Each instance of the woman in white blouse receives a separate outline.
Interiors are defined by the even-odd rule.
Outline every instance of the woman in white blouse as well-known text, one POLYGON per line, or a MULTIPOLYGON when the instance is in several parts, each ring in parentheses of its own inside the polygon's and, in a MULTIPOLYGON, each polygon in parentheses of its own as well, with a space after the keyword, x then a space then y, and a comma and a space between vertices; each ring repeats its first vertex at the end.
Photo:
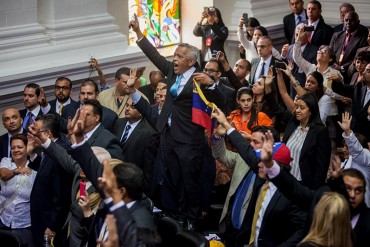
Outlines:
POLYGON ((5 229, 10 230, 21 238, 23 242, 32 246, 32 235, 30 229, 31 224, 30 211, 30 196, 34 181, 36 176, 36 172, 28 168, 29 159, 28 161, 27 145, 28 143, 27 137, 21 134, 18 134, 11 137, 10 141, 12 158, 3 158, 0 163, 0 183, 1 187, 0 196, 0 229, 5 229))

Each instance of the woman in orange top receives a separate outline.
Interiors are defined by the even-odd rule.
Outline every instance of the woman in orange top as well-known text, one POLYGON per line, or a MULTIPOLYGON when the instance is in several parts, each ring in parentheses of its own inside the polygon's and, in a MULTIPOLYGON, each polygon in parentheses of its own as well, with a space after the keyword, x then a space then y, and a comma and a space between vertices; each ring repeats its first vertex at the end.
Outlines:
POLYGON ((237 102, 240 109, 232 111, 228 118, 238 131, 250 142, 251 136, 251 129, 255 126, 259 125, 268 126, 272 126, 273 122, 265 113, 261 112, 257 112, 255 107, 253 105, 253 93, 251 89, 243 87, 238 90, 237 95, 237 102))

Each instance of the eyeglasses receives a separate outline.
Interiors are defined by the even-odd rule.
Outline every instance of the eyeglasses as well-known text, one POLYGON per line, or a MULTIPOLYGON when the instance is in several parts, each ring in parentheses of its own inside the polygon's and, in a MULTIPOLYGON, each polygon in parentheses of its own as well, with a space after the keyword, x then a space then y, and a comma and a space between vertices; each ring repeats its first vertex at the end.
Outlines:
POLYGON ((208 73, 220 72, 218 70, 210 69, 205 69, 207 68, 203 69, 203 72, 208 73))
POLYGON ((318 49, 317 54, 328 54, 330 53, 326 50, 319 50, 318 49))
POLYGON ((64 86, 55 86, 55 90, 60 91, 60 90, 65 91, 70 89, 70 87, 64 86))

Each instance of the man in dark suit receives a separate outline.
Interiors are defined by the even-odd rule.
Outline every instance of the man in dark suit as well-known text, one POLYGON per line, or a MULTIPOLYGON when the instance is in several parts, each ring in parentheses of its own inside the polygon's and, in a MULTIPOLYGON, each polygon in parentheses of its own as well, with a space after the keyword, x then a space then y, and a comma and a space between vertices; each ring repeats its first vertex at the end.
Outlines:
POLYGON ((50 111, 54 112, 59 115, 62 115, 63 107, 67 106, 68 104, 76 102, 70 97, 70 95, 72 87, 72 82, 69 78, 65 77, 60 77, 56 79, 55 86, 54 85, 55 91, 55 95, 56 99, 52 100, 53 101, 48 102, 47 107, 42 111, 47 111, 52 110, 50 111))
POLYGON ((209 77, 213 79, 216 85, 217 89, 221 92, 225 107, 227 107, 222 111, 226 112, 227 115, 236 108, 236 90, 226 85, 230 84, 229 83, 227 78, 221 77, 221 71, 220 71, 222 67, 220 62, 216 59, 215 58, 211 58, 206 64, 204 70, 203 70, 209 77))
MULTIPOLYGON (((68 174, 52 159, 47 155, 43 154, 43 157, 40 156, 30 164, 30 167, 38 172, 34 182, 30 197, 31 228, 36 246, 43 246, 44 235, 47 235, 49 240, 54 237, 54 246, 61 246, 66 237, 62 233, 62 229, 68 214, 71 201, 70 195, 71 191, 72 177, 68 174)), ((47 114, 37 117, 35 124, 40 129, 40 133, 66 149, 69 145, 61 140, 59 121, 53 114, 47 114)))
MULTIPOLYGON (((96 100, 99 95, 99 90, 98 86, 95 81, 91 79, 87 79, 81 84, 79 97, 80 101, 78 102, 74 102, 70 104, 63 108, 61 122, 62 132, 67 134, 67 121, 69 117, 72 118, 75 116, 77 109, 80 109, 86 99, 92 99, 96 100)), ((112 132, 113 130, 114 124, 118 117, 116 113, 106 107, 102 106, 102 115, 100 115, 102 124, 104 128, 112 132)))
POLYGON ((149 102, 151 105, 155 104, 155 97, 156 89, 158 84, 164 77, 163 73, 160 71, 153 70, 155 71, 151 71, 149 75, 150 84, 141 87, 140 86, 138 90, 142 93, 148 98, 149 102))
POLYGON ((331 167, 333 167, 333 171, 327 183, 314 191, 304 186, 299 182, 289 173, 284 171, 271 159, 272 143, 273 139, 267 136, 267 139, 270 144, 266 145, 262 148, 262 152, 264 152, 262 161, 266 168, 267 175, 280 191, 284 195, 297 205, 306 211, 308 211, 305 231, 308 231, 312 222, 313 212, 317 203, 325 192, 333 191, 343 195, 349 201, 351 212, 351 221, 354 234, 354 247, 362 247, 369 246, 370 242, 368 236, 370 232, 370 226, 369 222, 370 218, 370 209, 366 206, 365 201, 366 181, 364 176, 359 170, 352 168, 346 169, 341 173, 340 161, 331 167))
POLYGON ((292 12, 291 14, 287 15, 283 18, 284 29, 285 37, 289 44, 293 44, 295 40, 294 39, 296 26, 300 23, 305 21, 307 20, 307 16, 306 11, 304 8, 304 1, 302 0, 289 0, 290 8, 292 12))
POLYGON ((363 47, 367 45, 367 38, 368 32, 366 28, 364 29, 359 26, 360 22, 358 14, 356 12, 350 11, 345 15, 344 20, 346 31, 334 33, 330 43, 330 48, 334 51, 336 59, 335 63, 333 65, 334 68, 340 71, 344 78, 344 81, 348 81, 352 75, 348 75, 347 71, 349 66, 351 65, 356 54, 357 49, 363 47))
MULTIPOLYGON (((163 72, 168 79, 167 96, 157 122, 157 129, 161 134, 161 141, 163 144, 164 161, 166 166, 166 177, 170 185, 169 189, 173 194, 173 205, 162 205, 177 214, 185 216, 190 221, 190 229, 195 224, 201 213, 200 207, 202 198, 201 183, 202 156, 204 151, 206 141, 203 127, 192 122, 193 84, 193 79, 199 82, 203 85, 205 95, 209 101, 222 105, 223 104, 218 90, 212 90, 216 87, 212 82, 209 77, 202 73, 193 73, 200 70, 197 64, 198 49, 188 44, 180 44, 174 54, 174 58, 173 62, 168 61, 162 56, 158 52, 141 33, 137 17, 130 22, 130 26, 137 35, 138 39, 137 43, 140 48, 159 70, 163 72)), ((146 102, 139 94, 131 84, 130 91, 135 106, 145 118, 144 111, 146 108, 146 102)))
POLYGON ((22 119, 18 110, 14 108, 8 108, 3 112, 2 117, 3 124, 4 128, 9 132, 0 136, 0 162, 3 157, 10 157, 10 138, 15 134, 25 133, 22 127, 23 119, 22 119))
POLYGON ((339 8, 339 13, 341 22, 342 23, 337 25, 333 27, 334 33, 336 32, 340 32, 345 31, 344 18, 346 14, 350 11, 355 11, 355 9, 353 5, 349 3, 342 3, 339 8))
MULTIPOLYGON (((102 111, 102 107, 98 101, 94 99, 86 99, 80 111, 76 113, 72 121, 72 127, 77 121, 77 120, 84 123, 82 129, 84 136, 84 142, 86 142, 88 146, 96 146, 101 147, 107 150, 110 154, 112 158, 123 160, 123 156, 119 141, 117 137, 103 127, 101 121, 102 111)), ((76 144, 75 140, 71 139, 71 144, 76 144)), ((68 131, 69 133, 74 130, 70 129, 68 131)))
POLYGON ((23 94, 23 100, 25 108, 25 109, 19 111, 20 114, 23 119, 23 123, 22 125, 23 129, 28 130, 28 126, 33 123, 33 118, 35 118, 40 115, 47 114, 47 111, 43 113, 43 110, 41 106, 41 104, 45 103, 44 93, 43 92, 39 85, 38 85, 34 83, 30 83, 25 86, 23 94))
POLYGON ((318 47, 322 45, 329 45, 331 39, 333 34, 333 28, 326 24, 321 14, 322 12, 321 4, 319 1, 313 0, 311 1, 310 1, 307 7, 307 18, 308 16, 307 25, 309 26, 313 26, 314 30, 309 37, 309 42, 314 45, 318 47))
POLYGON ((125 118, 121 118, 116 121, 113 134, 114 133, 121 142, 121 146, 125 160, 125 161, 133 163, 140 167, 143 171, 144 177, 145 193, 149 195, 151 178, 154 167, 154 163, 156 158, 159 145, 159 136, 156 130, 148 123, 134 107, 130 98, 126 104, 125 118))
POLYGON ((355 85, 345 85, 339 82, 333 82, 332 87, 333 91, 341 95, 348 97, 352 99, 352 116, 351 129, 356 133, 360 133, 364 135, 370 141, 370 122, 368 116, 368 110, 370 106, 370 64, 367 64, 363 73, 363 83, 358 83, 355 85))
MULTIPOLYGON (((259 246, 278 246, 283 243, 289 246, 295 246, 304 236, 304 229, 306 214, 280 193, 274 185, 267 179, 266 170, 253 148, 245 138, 232 127, 220 109, 216 109, 214 115, 219 123, 224 127, 230 140, 246 163, 257 176, 253 185, 253 189, 250 201, 241 227, 236 237, 236 246, 243 246, 246 244, 253 244, 257 242, 259 246)), ((283 143, 276 143, 273 153, 273 159, 284 169, 290 170, 290 166, 291 158, 289 149, 283 143)), ((238 188, 236 197, 240 197, 240 193, 248 193, 242 189, 243 185, 238 188)))

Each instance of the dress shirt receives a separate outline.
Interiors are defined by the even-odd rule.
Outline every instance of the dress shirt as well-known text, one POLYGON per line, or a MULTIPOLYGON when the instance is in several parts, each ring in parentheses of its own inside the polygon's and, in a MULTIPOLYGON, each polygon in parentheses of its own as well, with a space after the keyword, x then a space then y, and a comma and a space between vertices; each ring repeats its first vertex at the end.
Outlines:
POLYGON ((365 91, 363 106, 365 106, 370 99, 370 91, 369 87, 366 87, 366 93, 365 91))
POLYGON ((306 19, 307 21, 306 16, 304 9, 299 15, 295 14, 294 13, 296 25, 298 25, 298 24, 306 21, 306 19), (301 21, 299 22, 298 16, 302 17, 301 18, 301 21))
MULTIPOLYGON (((139 123, 141 120, 141 119, 131 124, 128 122, 126 124, 124 130, 126 127, 126 126, 130 125, 131 127, 128 132, 128 134, 126 140, 126 142, 135 128, 139 123)), ((123 131, 123 134, 122 135, 123 135, 125 131, 123 131)), ((121 136, 120 141, 122 138, 122 136, 121 136)))
MULTIPOLYGON (((308 22, 308 26, 314 26, 314 30, 316 30, 318 24, 320 20, 320 18, 314 22, 311 23, 309 19, 308 22)), ((312 30, 310 38, 312 38, 313 35, 315 31, 313 31, 312 30)))
MULTIPOLYGON (((41 108, 41 107, 39 104, 36 108, 31 111, 31 112, 33 116, 33 118, 36 118, 38 115, 41 108)), ((27 108, 27 112, 23 120, 23 124, 22 125, 24 129, 27 124, 28 120, 27 116, 30 111, 27 108)), ((43 113, 44 115, 44 112, 43 113)))
POLYGON ((260 210, 258 214, 258 218, 256 224, 256 228, 255 232, 256 234, 254 244, 255 247, 259 246, 258 245, 258 238, 264 215, 265 212, 272 198, 277 190, 277 188, 273 183, 269 182, 269 187, 263 200, 260 210))
POLYGON ((267 75, 270 64, 271 63, 272 55, 271 55, 265 60, 264 60, 261 58, 259 62, 258 66, 255 73, 254 82, 256 82, 258 80, 261 73, 262 67, 262 63, 266 63, 264 65, 264 74, 262 75, 266 76, 267 75))
POLYGON ((181 81, 177 92, 177 95, 180 95, 185 85, 191 77, 194 72, 196 69, 195 67, 191 67, 191 68, 187 70, 187 71, 182 74, 182 75, 181 81))
MULTIPOLYGON (((31 226, 30 205, 30 196, 34 181, 36 177, 37 171, 31 170, 31 175, 17 175, 5 182, 5 181, 0 180, 1 189, 0 194, 0 218, 3 224, 13 229, 26 228, 31 226), (17 189, 18 187, 18 191, 12 202, 7 204, 7 199, 11 198, 13 194, 17 189), (5 205, 5 208, 2 207, 5 205)), ((17 165, 9 158, 3 158, 0 164, 0 168, 6 168, 10 170, 13 170, 17 168, 17 165)), ((29 162, 27 162, 26 167, 27 167, 29 162)))

